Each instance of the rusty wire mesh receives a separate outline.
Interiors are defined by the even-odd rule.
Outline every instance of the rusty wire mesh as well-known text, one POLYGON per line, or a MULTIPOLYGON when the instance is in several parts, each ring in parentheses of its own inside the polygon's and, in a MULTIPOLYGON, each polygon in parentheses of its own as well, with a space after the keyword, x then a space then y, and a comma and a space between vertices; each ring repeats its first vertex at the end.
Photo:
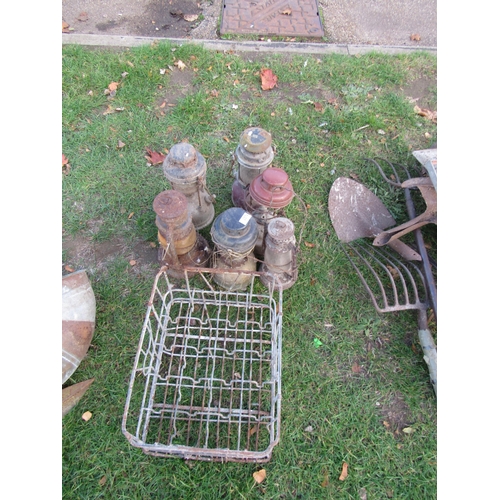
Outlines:
POLYGON ((242 292, 215 289, 210 283, 210 273, 198 271, 189 279, 187 273, 182 286, 174 286, 164 269, 156 277, 148 307, 134 363, 123 417, 122 430, 129 442, 149 455, 216 461, 265 462, 269 460, 280 434, 281 368, 282 290, 272 282, 268 289, 262 286, 257 278, 260 273, 252 273, 252 280, 247 290, 242 292), (192 284, 200 278, 200 289, 192 284))

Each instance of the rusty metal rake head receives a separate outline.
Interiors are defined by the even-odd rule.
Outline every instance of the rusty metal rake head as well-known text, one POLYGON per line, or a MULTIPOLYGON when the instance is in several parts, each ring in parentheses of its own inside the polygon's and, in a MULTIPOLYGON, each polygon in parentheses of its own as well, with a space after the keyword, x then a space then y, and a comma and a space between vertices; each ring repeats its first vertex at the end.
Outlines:
POLYGON ((362 239, 341 246, 360 278, 376 309, 380 313, 414 309, 419 310, 425 310, 428 306, 428 298, 424 275, 417 263, 402 260, 392 251, 385 247, 375 247, 369 242, 362 239))

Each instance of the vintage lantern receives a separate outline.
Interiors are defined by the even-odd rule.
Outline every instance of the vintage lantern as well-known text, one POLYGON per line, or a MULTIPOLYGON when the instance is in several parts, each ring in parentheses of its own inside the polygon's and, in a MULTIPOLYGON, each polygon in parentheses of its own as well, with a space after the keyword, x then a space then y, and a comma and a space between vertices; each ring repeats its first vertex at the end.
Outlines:
POLYGON ((198 230, 207 226, 212 222, 215 212, 213 204, 215 198, 208 192, 206 184, 206 173, 207 167, 205 159, 193 146, 187 143, 180 143, 173 146, 164 160, 163 165, 163 171, 172 188, 173 189, 182 193, 186 196, 194 227, 198 230))
POLYGON ((258 127, 249 127, 240 135, 240 140, 235 152, 235 156, 238 162, 238 168, 235 174, 235 180, 232 187, 232 199, 234 206, 246 209, 245 204, 245 191, 251 182, 267 168, 271 165, 274 157, 274 153, 272 147, 272 138, 270 133, 258 127))
MULTIPOLYGON (((267 234, 265 240, 264 262, 261 266, 261 270, 265 273, 271 273, 280 284, 283 290, 291 287, 296 281, 298 276, 297 261, 296 257, 297 253, 296 239, 294 233, 294 225, 292 221, 283 217, 276 217, 270 221, 267 227, 267 234)), ((273 279, 267 274, 262 274, 261 279, 262 283, 268 287, 273 279)))
POLYGON ((213 268, 222 269, 234 270, 230 272, 223 272, 213 273, 213 280, 224 288, 234 290, 244 290, 251 281, 251 274, 237 271, 256 271, 256 261, 253 251, 257 238, 257 223, 251 215, 240 207, 232 207, 216 217, 211 229, 211 237, 216 248, 213 257, 213 268))
POLYGON ((188 202, 185 195, 175 190, 165 190, 156 196, 153 203, 153 208, 156 214, 156 223, 158 230, 158 238, 160 246, 158 258, 161 264, 169 266, 169 274, 178 277, 184 276, 183 267, 207 267, 212 253, 206 240, 198 234, 192 222, 191 214, 188 209, 188 202))
POLYGON ((283 169, 270 167, 251 182, 246 198, 247 210, 251 213, 258 223, 258 237, 255 248, 255 254, 260 257, 264 254, 266 227, 270 220, 278 216, 278 212, 289 204, 295 195, 287 173, 283 169))

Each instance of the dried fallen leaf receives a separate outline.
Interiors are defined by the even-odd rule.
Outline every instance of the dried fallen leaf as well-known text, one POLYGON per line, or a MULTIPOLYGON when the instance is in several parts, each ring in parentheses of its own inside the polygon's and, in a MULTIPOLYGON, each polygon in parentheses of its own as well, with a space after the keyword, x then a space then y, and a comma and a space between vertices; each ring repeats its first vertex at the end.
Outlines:
POLYGON ((345 461, 342 466, 342 471, 339 477, 339 480, 343 481, 347 478, 348 474, 347 471, 348 465, 345 461))
POLYGON ((134 213, 135 212, 131 212, 128 216, 129 221, 132 217, 133 217, 134 213))
POLYGON ((397 269, 394 268, 389 265, 387 265, 387 268, 394 279, 397 279, 399 277, 399 273, 397 269))
POLYGON ((62 33, 69 33, 70 31, 70 25, 67 23, 63 21, 62 22, 62 33))
POLYGON ((119 139, 117 146, 117 148, 121 149, 122 148, 126 145, 125 143, 120 140, 119 139))
POLYGON ((116 82, 111 82, 108 86, 109 91, 112 92, 117 90, 119 84, 116 82))
POLYGON ((63 153, 62 156, 62 172, 64 175, 68 175, 69 171, 70 171, 71 167, 67 158, 63 153))
POLYGON ((198 14, 187 14, 183 15, 184 20, 186 20, 188 22, 192 22, 198 19, 198 14))
POLYGON ((135 266, 137 264, 136 260, 133 260, 133 259, 129 261, 129 263, 131 266, 135 266))
POLYGON ((89 421, 92 416, 92 413, 90 411, 86 411, 82 416, 82 419, 85 421, 89 421))
POLYGON ((254 480, 259 484, 263 482, 266 477, 266 471, 265 469, 261 469, 261 470, 254 472, 253 475, 254 480))
POLYGON ((83 22, 89 21, 88 20, 88 14, 85 12, 81 12, 78 17, 78 21, 83 22))
POLYGON ((271 69, 266 68, 262 68, 260 72, 262 90, 269 90, 273 88, 277 85, 278 78, 277 77, 272 71, 271 69))
POLYGON ((287 15, 292 15, 292 10, 289 8, 284 9, 283 11, 279 11, 280 14, 287 15))
POLYGON ((386 421, 383 421, 383 423, 384 427, 389 428, 390 428, 390 424, 386 421))
POLYGON ((305 246, 309 248, 314 248, 315 246, 315 244, 305 241, 304 242, 305 246))
POLYGON ((404 433, 409 434, 413 433, 414 431, 414 429, 410 427, 407 427, 402 429, 404 433))
POLYGON ((314 107, 317 112, 323 112, 324 110, 323 105, 319 102, 314 102, 314 107))
POLYGON ((151 149, 146 148, 148 155, 146 156, 145 157, 151 165, 155 165, 162 164, 166 156, 164 154, 150 150, 151 149))
POLYGON ((106 484, 107 479, 106 475, 105 477, 104 475, 99 481, 99 485, 102 486, 104 486, 105 482, 106 484))
POLYGON ((329 477, 327 472, 324 473, 324 478, 321 484, 322 487, 327 487, 329 484, 329 477))
POLYGON ((361 368, 356 361, 352 366, 352 368, 351 368, 353 373, 361 373, 361 368))
POLYGON ((181 71, 183 70, 187 67, 185 63, 184 63, 180 60, 179 60, 174 63, 175 67, 176 65, 181 71))
POLYGON ((410 40, 415 41, 420 41, 421 39, 421 38, 419 34, 411 34, 410 39, 410 40))
POLYGON ((249 430, 249 435, 251 436, 257 432, 258 431, 258 427, 259 426, 255 425, 249 430))
POLYGON ((74 268, 69 265, 65 265, 64 267, 66 271, 72 273, 70 272, 74 272, 74 268))
POLYGON ((422 116, 430 120, 434 123, 437 123, 437 111, 432 111, 428 109, 424 108, 420 108, 419 106, 415 106, 414 108, 414 112, 421 116, 422 116))
POLYGON ((103 115, 106 115, 111 114, 115 112, 115 109, 110 105, 109 104, 107 108, 103 113, 103 115))

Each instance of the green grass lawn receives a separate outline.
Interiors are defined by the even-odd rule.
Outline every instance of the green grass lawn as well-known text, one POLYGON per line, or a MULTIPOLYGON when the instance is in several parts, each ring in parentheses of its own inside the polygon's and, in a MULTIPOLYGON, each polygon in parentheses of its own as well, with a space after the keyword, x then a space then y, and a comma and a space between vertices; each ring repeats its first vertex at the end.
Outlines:
MULTIPOLYGON (((382 157, 409 166, 417 165, 411 151, 428 148, 437 141, 437 124, 415 112, 414 106, 432 110, 437 108, 436 57, 423 53, 400 55, 369 54, 361 56, 286 56, 212 52, 195 45, 174 46, 167 43, 117 52, 63 46, 62 152, 70 163, 63 168, 62 186, 63 274, 80 268, 87 269, 97 301, 96 327, 90 351, 66 385, 96 378, 83 398, 62 421, 63 498, 183 499, 429 499, 436 498, 437 456, 436 401, 418 343, 416 312, 378 314, 343 252, 328 215, 328 192, 337 176, 351 176, 379 195, 399 224, 407 220, 401 194, 386 184, 366 158, 382 157), (272 134, 275 151, 274 165, 287 171, 297 196, 285 211, 300 233, 299 278, 292 288, 283 292, 282 390, 281 437, 268 464, 215 463, 151 457, 129 444, 120 430, 131 370, 154 277, 159 267, 154 259, 157 231, 152 204, 156 195, 169 187, 160 165, 148 165, 147 150, 164 153, 179 141, 188 141, 207 159, 207 186, 216 197, 216 216, 231 206, 233 155, 241 133, 249 126, 260 126, 272 134), (273 90, 261 90, 259 73, 262 68, 271 68, 279 83, 273 90), (264 467, 267 478, 258 485, 251 474, 264 467), (348 478, 339 480, 344 461, 348 464, 348 478), (93 418, 86 422, 80 416, 90 410, 93 418), (112 81, 118 84, 115 93, 108 92, 112 81)), ((436 253, 436 228, 428 225, 424 233, 431 253, 436 253)), ((210 242, 208 227, 200 233, 210 242)))

